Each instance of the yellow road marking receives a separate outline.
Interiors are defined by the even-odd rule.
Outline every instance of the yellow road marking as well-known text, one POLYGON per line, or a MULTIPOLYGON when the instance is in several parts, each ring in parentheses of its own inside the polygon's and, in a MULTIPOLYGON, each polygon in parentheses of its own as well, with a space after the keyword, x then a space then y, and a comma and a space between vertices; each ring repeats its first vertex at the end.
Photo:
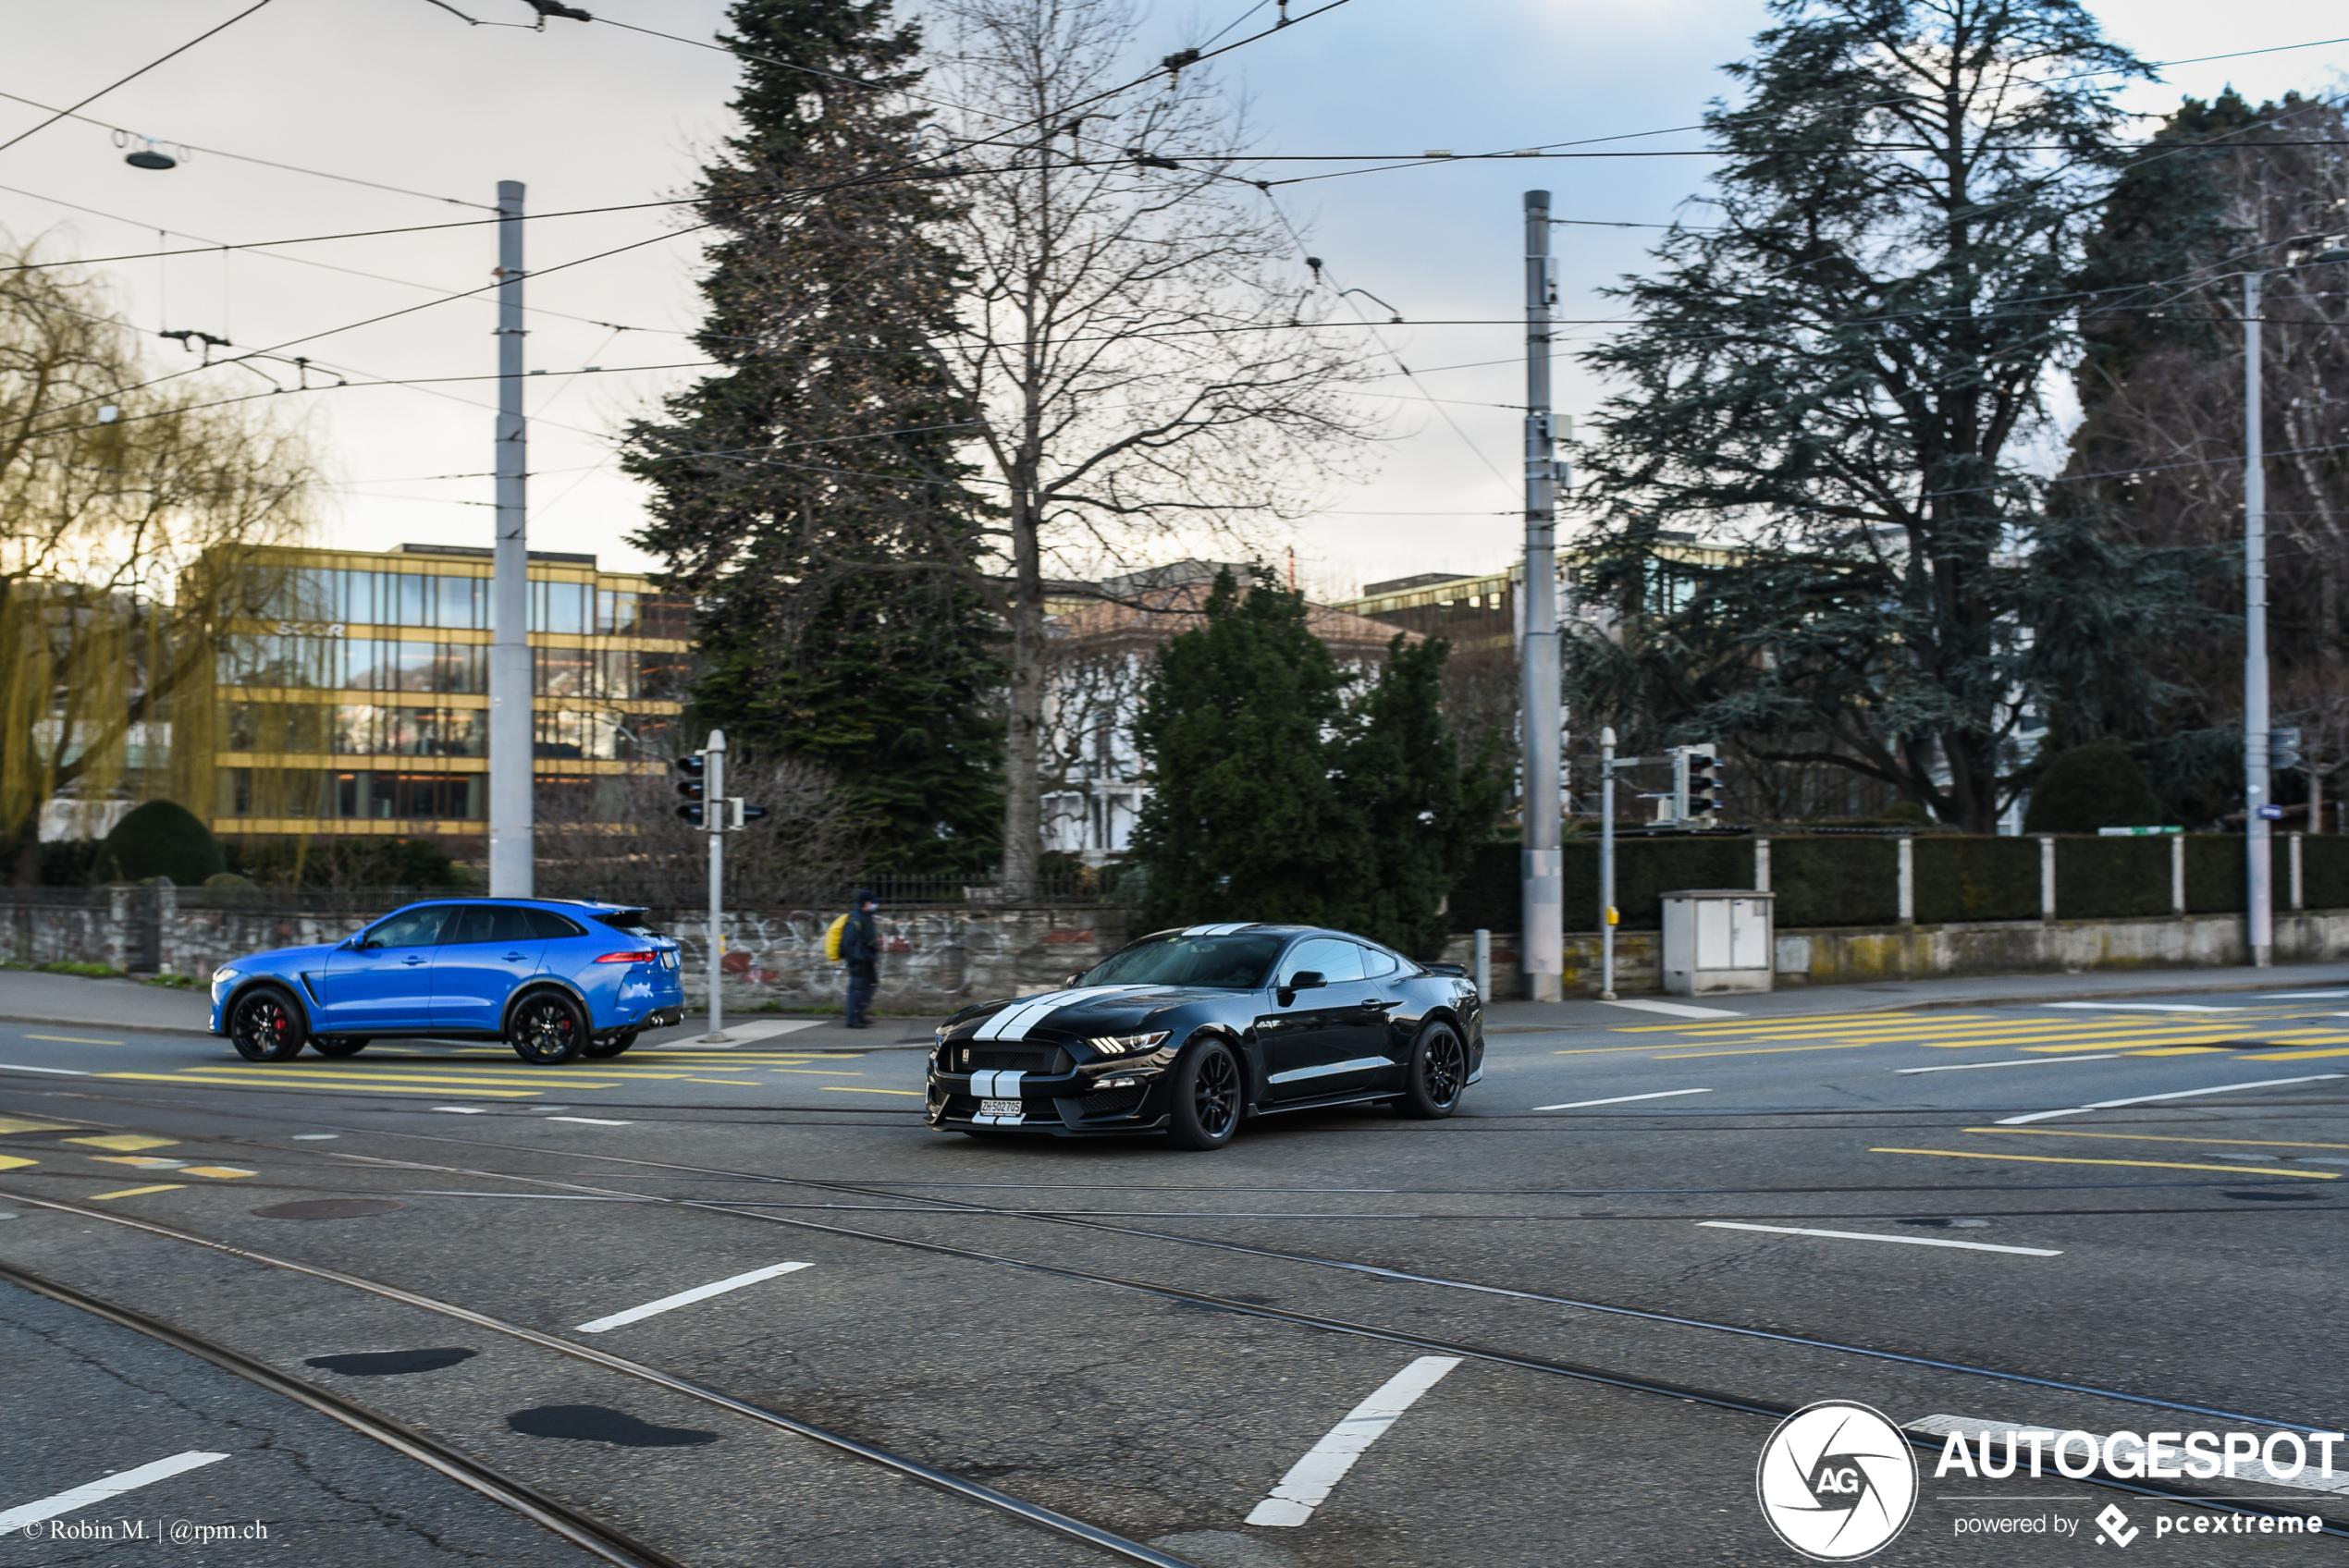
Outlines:
POLYGON ((818 1086, 827 1092, 842 1092, 910 1096, 916 1097, 926 1097, 925 1091, 910 1091, 856 1086, 832 1085, 818 1086))
POLYGON ((169 1183, 137 1187, 101 1194, 92 1194, 90 1201, 105 1201, 182 1189, 185 1183, 169 1183))
POLYGON ((2220 1171, 2238 1176, 2259 1173, 2282 1174, 2305 1179, 2338 1180, 2339 1173, 2306 1171, 2281 1167, 2263 1167, 2255 1171, 2239 1165, 2225 1166, 2139 1160, 2086 1158, 2072 1157, 2032 1157, 1977 1152, 1903 1148, 1871 1148, 1869 1152, 1931 1156, 2036 1163, 2060 1163, 2220 1171))
POLYGON ((53 1042, 122 1045, 125 1041, 111 1039, 103 1039, 33 1034, 27 1034, 22 1037, 53 1042))
POLYGON ((683 1082, 729 1086, 756 1086, 755 1081, 747 1080, 718 1080, 689 1077, 680 1080, 683 1082))
POLYGON ((2125 1134, 2036 1128, 1974 1127, 1962 1130, 1969 1133, 2017 1135, 2042 1135, 2134 1141, 2156 1141, 2190 1143, 2208 1146, 2214 1145, 2257 1146, 2307 1147, 2330 1149, 2349 1149, 2349 1144, 2244 1139, 2223 1136, 2188 1137, 2171 1135, 2125 1134))
POLYGON ((1855 1041, 1814 1045, 1749 1047, 1659 1055, 1654 1060, 1684 1060, 1695 1057, 1706 1057, 1742 1054, 1773 1054, 1782 1052, 1848 1048, 1868 1048, 1879 1043, 1875 1041, 1855 1041))
POLYGON ((809 1075, 862 1076, 861 1071, 852 1072, 833 1070, 818 1070, 799 1068, 775 1068, 768 1071, 778 1072, 801 1073, 809 1075))
MULTIPOLYGON (((543 1076, 397 1072, 383 1073, 320 1069, 295 1068, 290 1070, 248 1069, 229 1067, 206 1067, 183 1070, 183 1074, 220 1081, 277 1083, 291 1079, 361 1085, 386 1084, 481 1084, 507 1087, 544 1087, 552 1081, 543 1076)), ((573 1080, 566 1077, 559 1081, 564 1090, 618 1087, 616 1083, 601 1081, 609 1075, 596 1072, 592 1079, 573 1080)))
POLYGON ((2212 1046, 2173 1046, 2147 1049, 2124 1051, 2123 1055, 2148 1057, 2161 1057, 2220 1052, 2223 1053, 2226 1047, 2212 1046))
MULTIPOLYGON (((130 1072, 94 1073, 100 1078, 175 1084, 185 1086, 192 1083, 210 1086, 328 1092, 348 1095, 363 1091, 335 1084, 304 1083, 290 1079, 277 1079, 254 1082, 238 1079, 130 1072)), ((365 1092, 431 1095, 446 1097, 533 1097, 544 1090, 489 1089, 473 1087, 406 1086, 391 1084, 372 1084, 365 1092)))
POLYGON ((149 1169, 177 1169, 184 1167, 186 1162, 178 1160, 139 1156, 97 1156, 88 1157, 100 1163, 119 1163, 135 1168, 149 1169))
POLYGON ((38 1161, 31 1158, 13 1157, 0 1156, 0 1170, 13 1170, 36 1165, 38 1161))
POLYGON ((207 1166, 190 1166, 185 1168, 188 1174, 217 1178, 238 1178, 257 1175, 256 1171, 233 1168, 207 1166))
MULTIPOLYGON (((1849 1014, 1802 1015, 1760 1025, 1752 1021, 1697 1024, 1660 1024, 1619 1027, 1618 1032, 1677 1032, 1714 1034, 1732 1034, 1750 1029, 1834 1028, 1858 1028, 1892 1019, 1912 1027, 1922 1026, 1920 1021, 1900 1018, 1899 1014, 1870 1014, 1857 1019, 1849 1014)), ((1979 1021, 1996 1021, 1998 1014, 1947 1014, 1935 1021, 1936 1026, 1979 1021)))
POLYGON ((2321 1048, 2275 1052, 2244 1053, 2243 1060, 2294 1060, 2349 1056, 2349 1048, 2321 1048))
POLYGON ((1637 1046, 1612 1047, 1580 1048, 1556 1050, 1552 1054, 1616 1054, 1632 1052, 1654 1051, 1661 1047, 1661 1042, 1651 1042, 1637 1046))
POLYGON ((0 1117, 0 1134, 37 1132, 68 1132, 76 1130, 74 1126, 68 1124, 59 1124, 6 1117, 0 1117))
POLYGON ((175 1140, 131 1133, 121 1133, 70 1138, 67 1142, 127 1153, 173 1145, 175 1140))

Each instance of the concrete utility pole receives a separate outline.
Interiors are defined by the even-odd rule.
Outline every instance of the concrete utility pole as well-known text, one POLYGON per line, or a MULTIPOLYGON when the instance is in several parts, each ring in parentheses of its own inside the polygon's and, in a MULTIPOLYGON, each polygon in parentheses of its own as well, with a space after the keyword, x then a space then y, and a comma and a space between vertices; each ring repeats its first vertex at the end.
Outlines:
POLYGON ((1523 754, 1521 766, 1523 837, 1521 882, 1522 962, 1532 1000, 1561 1000, 1563 963, 1560 654, 1557 636, 1556 512, 1558 485, 1551 409, 1551 310, 1554 290, 1550 247, 1550 192, 1534 190, 1524 194, 1527 334, 1527 410, 1525 423, 1525 578, 1521 635, 1523 754))
POLYGON ((1601 728, 1602 817, 1600 871, 1600 909, 1602 968, 1600 1000, 1615 1000, 1616 858, 1615 790, 1617 766, 1617 734, 1612 727, 1601 728))
POLYGON ((497 898, 529 898, 534 892, 534 672, 530 649, 526 492, 526 427, 523 412, 523 183, 509 180, 498 182, 498 403, 494 456, 496 513, 491 647, 488 794, 490 894, 497 898))
POLYGON ((708 893, 709 1032, 702 1038, 705 1042, 720 1043, 731 1039, 722 1031, 722 983, 724 950, 722 918, 723 843, 732 811, 724 793, 726 741, 721 729, 710 731, 704 752, 705 764, 704 827, 708 836, 708 893))
POLYGON ((2272 962, 2272 826, 2267 813, 2272 802, 2269 743, 2269 692, 2262 385, 2262 322, 2264 273, 2254 269, 2244 276, 2245 397, 2244 552, 2246 654, 2244 670, 2244 757, 2245 775, 2247 881, 2247 940, 2254 966, 2268 967, 2272 962))

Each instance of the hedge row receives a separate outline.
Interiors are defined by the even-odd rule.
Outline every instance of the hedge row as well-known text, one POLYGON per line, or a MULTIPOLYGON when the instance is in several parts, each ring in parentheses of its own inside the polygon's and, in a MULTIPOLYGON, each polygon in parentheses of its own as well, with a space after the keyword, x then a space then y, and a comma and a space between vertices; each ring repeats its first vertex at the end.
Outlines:
MULTIPOLYGON (((1898 846, 1889 837, 1772 838, 1771 877, 1781 927, 1890 925, 1898 919, 1898 846)), ((1914 914, 1920 924, 2035 919, 2041 914, 2041 839, 1927 834, 1913 839, 1914 914)), ((2058 918, 2094 919, 2167 915, 2172 901, 2171 839, 2158 836, 2120 838, 2055 837, 2058 918)), ((1679 889, 1753 887, 1754 840, 1726 838, 1626 838, 1617 841, 1617 904, 1624 926, 1651 930, 1660 925, 1661 893, 1679 889)), ((1520 848, 1514 842, 1481 845, 1455 885, 1449 907, 1454 930, 1519 929, 1520 848)), ((2185 836, 2185 903, 2189 913, 2235 913, 2245 908, 2244 839, 2232 834, 2185 836)), ((2349 908, 2349 836, 2309 835, 2301 839, 2304 905, 2312 909, 2349 908)), ((1564 849, 1566 928, 1587 931, 1595 925, 1599 894, 1597 842, 1580 838, 1564 849)), ((2275 839, 2276 905, 2290 903, 2290 839, 2275 839)))

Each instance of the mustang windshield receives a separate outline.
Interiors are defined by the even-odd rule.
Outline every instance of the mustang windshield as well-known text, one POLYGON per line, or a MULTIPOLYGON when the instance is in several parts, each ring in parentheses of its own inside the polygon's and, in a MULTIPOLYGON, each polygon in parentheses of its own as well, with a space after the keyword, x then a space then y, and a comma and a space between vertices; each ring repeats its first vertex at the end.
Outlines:
POLYGON ((1157 985, 1244 990, 1259 987, 1285 940, 1277 935, 1180 936, 1136 943, 1114 954, 1083 976, 1082 985, 1157 985))

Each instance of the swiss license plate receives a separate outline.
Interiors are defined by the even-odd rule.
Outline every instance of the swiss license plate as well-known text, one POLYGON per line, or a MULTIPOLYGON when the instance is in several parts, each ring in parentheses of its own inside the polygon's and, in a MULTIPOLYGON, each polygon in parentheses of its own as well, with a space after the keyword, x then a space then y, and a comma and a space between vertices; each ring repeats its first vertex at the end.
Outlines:
POLYGON ((980 1100, 979 1114, 988 1117, 1019 1118, 1023 1112, 1023 1102, 1018 1099, 1006 1099, 987 1098, 980 1100))

